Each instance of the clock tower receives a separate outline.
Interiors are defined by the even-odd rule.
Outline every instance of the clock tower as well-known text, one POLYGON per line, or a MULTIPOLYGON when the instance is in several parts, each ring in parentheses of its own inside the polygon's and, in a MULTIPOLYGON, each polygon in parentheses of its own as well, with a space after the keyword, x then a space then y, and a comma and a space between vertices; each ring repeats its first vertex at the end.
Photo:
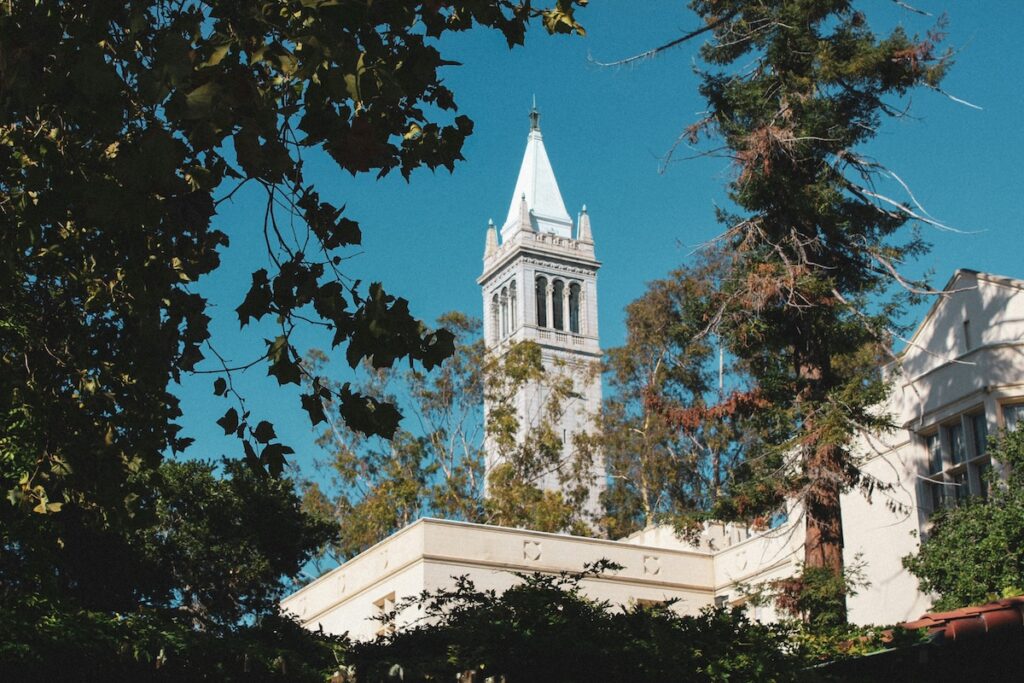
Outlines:
MULTIPOLYGON (((597 272, 601 264, 596 258, 590 218, 584 205, 575 224, 566 209, 545 148, 539 124, 539 113, 534 106, 525 152, 506 218, 499 229, 492 221, 487 230, 482 275, 477 279, 482 289, 484 314, 484 337, 488 351, 500 355, 513 342, 530 341, 540 345, 545 371, 559 367, 573 377, 575 398, 568 400, 556 429, 562 433, 563 461, 567 461, 573 449, 573 435, 590 432, 601 405, 600 373, 595 371, 602 354, 599 344, 597 306, 597 272)), ((527 384, 516 397, 521 437, 534 427, 544 398, 542 387, 527 384)), ((598 512, 598 496, 604 488, 604 463, 599 454, 594 457, 588 512, 598 512)), ((559 490, 559 471, 551 471, 535 484, 545 490, 559 490)), ((487 473, 497 464, 498 455, 488 448, 487 473)))

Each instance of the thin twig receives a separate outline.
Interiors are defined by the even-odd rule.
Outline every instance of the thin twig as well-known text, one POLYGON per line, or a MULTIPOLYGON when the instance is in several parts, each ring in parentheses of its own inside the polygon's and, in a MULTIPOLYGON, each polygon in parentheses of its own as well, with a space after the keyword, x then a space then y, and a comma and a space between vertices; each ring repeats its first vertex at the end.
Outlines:
POLYGON ((608 63, 600 62, 588 57, 589 61, 601 67, 613 67, 626 65, 652 58, 663 52, 688 41, 702 34, 716 29, 728 22, 737 14, 738 10, 734 11, 711 23, 699 29, 694 30, 662 45, 630 57, 608 63))

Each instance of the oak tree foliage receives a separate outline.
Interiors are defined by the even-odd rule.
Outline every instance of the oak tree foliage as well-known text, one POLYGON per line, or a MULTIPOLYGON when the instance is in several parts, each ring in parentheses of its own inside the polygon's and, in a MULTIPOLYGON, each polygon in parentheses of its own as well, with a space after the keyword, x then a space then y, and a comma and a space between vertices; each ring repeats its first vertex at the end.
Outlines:
MULTIPOLYGON (((252 473, 280 474, 292 450, 278 439, 269 416, 251 415, 233 384, 234 372, 260 366, 281 384, 302 385, 304 378, 294 334, 302 326, 326 330, 352 366, 365 362, 382 369, 402 359, 430 371, 452 353, 452 333, 428 329, 411 315, 408 304, 375 282, 366 287, 344 276, 342 250, 360 242, 363 226, 342 207, 324 201, 304 173, 303 156, 325 153, 343 172, 410 175, 416 168, 453 168, 472 126, 441 79, 441 69, 454 65, 440 51, 443 36, 477 27, 500 31, 510 47, 521 43, 530 20, 540 19, 549 32, 583 34, 573 15, 579 0, 556 0, 548 10, 507 0, 376 2, 365 0, 99 0, 91 2, 17 1, 0 4, 0 297, 0 482, 6 498, 0 509, 0 579, 5 597, 36 595, 59 611, 84 607, 109 615, 130 608, 199 604, 226 620, 237 607, 251 616, 257 608, 235 595, 222 599, 197 595, 196 578, 160 563, 156 576, 144 576, 146 553, 137 538, 152 534, 173 481, 161 464, 169 453, 186 450, 175 386, 187 373, 210 372, 214 393, 225 401, 223 414, 212 416, 227 434, 236 435, 252 473), (223 360, 210 333, 210 304, 196 285, 218 268, 232 234, 254 230, 267 245, 263 262, 252 263, 251 286, 234 311, 249 341, 250 356, 233 367, 223 360), (243 186, 265 199, 264 218, 259 224, 227 226, 218 221, 218 208, 243 186)), ((330 395, 351 427, 368 434, 392 435, 399 411, 343 385, 330 395)), ((329 389, 313 377, 300 403, 314 423, 322 419, 329 389)), ((188 524, 215 524, 213 502, 188 507, 188 524)), ((202 558, 182 549, 181 563, 202 563, 202 558)), ((271 563, 262 580, 286 566, 271 563)), ((293 547, 292 562, 306 551, 293 547)))

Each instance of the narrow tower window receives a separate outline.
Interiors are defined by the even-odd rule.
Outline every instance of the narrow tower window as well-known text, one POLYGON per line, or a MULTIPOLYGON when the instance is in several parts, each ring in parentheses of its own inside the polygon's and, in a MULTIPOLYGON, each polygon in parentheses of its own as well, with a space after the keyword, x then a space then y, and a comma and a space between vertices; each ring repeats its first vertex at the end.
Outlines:
POLYGON ((571 332, 576 334, 580 333, 580 309, 580 285, 577 283, 572 283, 569 288, 569 327, 571 332))
POLYGON ((516 283, 513 279, 509 286, 510 308, 509 332, 512 333, 519 327, 517 304, 517 288, 516 283))
POLYGON ((508 293, 507 288, 503 288, 501 292, 501 337, 504 338, 508 335, 508 293))
POLYGON ((546 312, 547 308, 546 293, 548 283, 546 278, 539 276, 536 280, 536 319, 538 327, 547 327, 547 317, 546 312))
POLYGON ((558 330, 565 330, 563 314, 564 283, 560 280, 555 280, 553 284, 552 303, 552 309, 553 327, 558 330))
POLYGON ((492 342, 497 342, 499 338, 499 300, 498 295, 496 292, 492 298, 490 316, 490 335, 492 342))

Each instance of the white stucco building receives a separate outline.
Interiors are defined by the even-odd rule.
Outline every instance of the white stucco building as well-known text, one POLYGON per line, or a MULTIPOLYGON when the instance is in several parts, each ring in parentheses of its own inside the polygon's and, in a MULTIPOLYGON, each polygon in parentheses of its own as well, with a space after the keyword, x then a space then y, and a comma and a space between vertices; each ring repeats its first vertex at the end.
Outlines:
MULTIPOLYGON (((882 370, 893 377, 894 388, 884 409, 898 426, 893 432, 866 437, 857 445, 868 459, 865 471, 891 488, 876 492, 870 502, 856 491, 842 498, 846 562, 863 561, 870 586, 849 600, 850 620, 859 623, 893 623, 914 619, 931 605, 918 589, 917 581, 902 568, 901 557, 914 552, 933 510, 969 495, 987 495, 982 474, 991 465, 985 451, 985 436, 1015 425, 1024 415, 1024 281, 961 269, 952 278, 896 361, 882 370)), ((451 585, 454 576, 468 575, 480 588, 504 589, 517 580, 513 572, 581 570, 585 563, 605 558, 624 566, 623 570, 583 581, 588 595, 620 604, 678 599, 676 610, 690 614, 713 602, 743 602, 737 586, 793 575, 802 556, 803 527, 798 507, 782 527, 758 534, 728 525, 708 525, 698 548, 677 540, 669 527, 650 528, 623 540, 614 541, 422 518, 283 600, 282 605, 308 627, 371 638, 382 626, 370 617, 391 609, 396 599, 451 585)), ((584 209, 574 225, 564 207, 534 112, 526 150, 508 215, 500 231, 492 224, 487 233, 482 286, 487 346, 497 354, 508 341, 531 340, 541 344, 546 361, 556 358, 580 368, 600 359, 597 324, 597 261, 588 217, 584 209)), ((567 412, 564 427, 568 435, 587 428, 601 401, 599 382, 581 384, 578 410, 567 412)), ((538 397, 525 390, 519 402, 526 423, 538 397)), ((771 608, 758 608, 755 618, 774 619, 771 608)), ((398 623, 418 617, 407 612, 398 623)))

